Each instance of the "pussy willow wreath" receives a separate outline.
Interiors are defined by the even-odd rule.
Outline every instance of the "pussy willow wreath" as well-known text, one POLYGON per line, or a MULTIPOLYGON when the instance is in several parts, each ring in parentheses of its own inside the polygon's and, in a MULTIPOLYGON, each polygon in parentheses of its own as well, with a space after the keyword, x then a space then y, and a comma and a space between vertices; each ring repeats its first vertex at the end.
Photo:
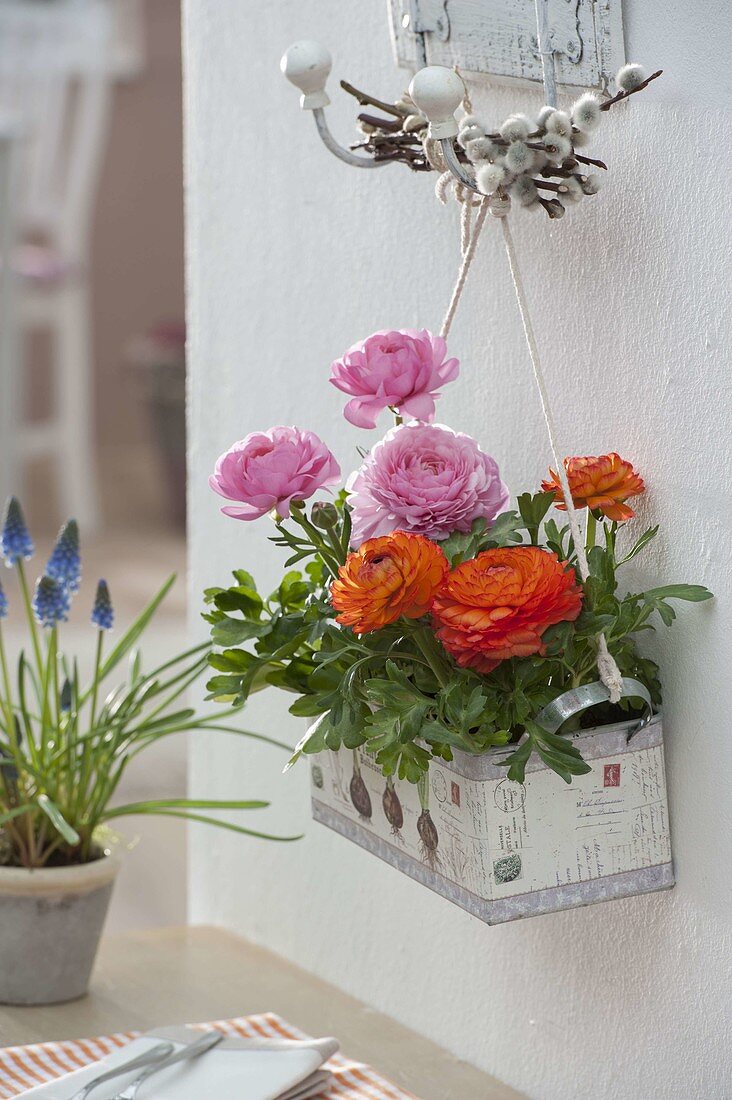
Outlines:
MULTIPOLYGON (((617 94, 603 100, 591 92, 583 94, 568 112, 549 105, 542 107, 535 119, 520 113, 510 115, 497 130, 490 130, 472 113, 465 113, 459 122, 459 159, 473 167, 477 186, 483 194, 510 197, 523 207, 542 209, 553 219, 563 217, 567 203, 574 204, 599 191, 603 177, 592 169, 608 170, 606 163, 585 153, 605 113, 644 88, 662 74, 661 69, 647 76, 639 64, 629 64, 620 69, 616 78, 617 94)), ((361 113, 357 119, 365 139, 350 146, 371 153, 376 161, 401 161, 416 171, 430 171, 437 167, 437 155, 429 147, 427 135, 428 122, 407 93, 393 104, 379 100, 342 81, 340 86, 364 106, 374 106, 389 117, 361 113)))

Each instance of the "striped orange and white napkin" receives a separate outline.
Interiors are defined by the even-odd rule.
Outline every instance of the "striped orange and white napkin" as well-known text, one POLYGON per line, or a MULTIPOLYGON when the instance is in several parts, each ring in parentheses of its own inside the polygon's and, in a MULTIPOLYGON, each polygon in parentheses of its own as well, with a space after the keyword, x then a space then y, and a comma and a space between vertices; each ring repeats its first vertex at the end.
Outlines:
MULTIPOLYGON (((103 1037, 53 1042, 0 1049, 0 1100, 8 1100, 42 1084, 50 1082, 102 1058, 125 1045, 140 1033, 126 1032, 103 1037)), ((367 1065, 353 1061, 337 1053, 324 1066, 333 1073, 330 1083, 322 1095, 322 1100, 417 1100, 413 1095, 392 1084, 367 1065)), ((294 1039, 303 1040, 311 1038, 275 1014, 267 1014, 214 1021, 202 1026, 213 1026, 227 1034, 244 1038, 294 1039)))

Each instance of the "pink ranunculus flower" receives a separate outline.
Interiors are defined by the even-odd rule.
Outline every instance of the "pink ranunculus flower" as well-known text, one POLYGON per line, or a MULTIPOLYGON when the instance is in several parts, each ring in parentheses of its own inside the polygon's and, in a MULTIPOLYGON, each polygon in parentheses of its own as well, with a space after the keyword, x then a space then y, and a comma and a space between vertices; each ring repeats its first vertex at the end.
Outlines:
POLYGON ((321 489, 338 482, 341 476, 339 465, 331 452, 315 433, 281 425, 264 432, 256 432, 237 442, 218 459, 214 473, 209 480, 210 487, 217 493, 236 504, 222 509, 223 514, 242 520, 256 519, 275 509, 280 517, 288 517, 292 500, 305 500, 321 489))
POLYGON ((347 486, 353 522, 352 545, 357 548, 365 540, 400 530, 423 535, 438 541, 456 531, 469 532, 475 518, 483 517, 490 523, 507 505, 509 496, 494 459, 480 449, 476 441, 443 425, 414 423, 395 427, 376 445, 359 470, 352 474, 347 486))
POLYGON ((344 393, 354 396, 346 405, 343 413, 348 421, 360 428, 373 428, 381 411, 389 406, 420 421, 431 422, 435 414, 435 399, 439 388, 457 377, 460 363, 454 358, 446 359, 446 343, 443 338, 433 336, 429 331, 396 330, 375 333, 351 348, 331 366, 331 383, 344 393))

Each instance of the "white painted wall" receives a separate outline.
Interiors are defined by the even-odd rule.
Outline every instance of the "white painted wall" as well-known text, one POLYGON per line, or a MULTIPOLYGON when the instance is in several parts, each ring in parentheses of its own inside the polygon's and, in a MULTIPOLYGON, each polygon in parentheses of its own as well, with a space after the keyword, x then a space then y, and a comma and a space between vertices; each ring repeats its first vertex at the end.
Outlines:
MULTIPOLYGON (((577 454, 616 449, 636 463, 650 486, 640 517, 663 525, 657 549, 638 566, 641 580, 706 582, 719 594, 716 605, 682 611, 680 625, 654 647, 665 671, 669 777, 678 883, 676 890, 490 929, 308 819, 308 778, 304 767, 281 779, 276 754, 231 739, 194 745, 191 785, 198 796, 271 796, 268 824, 308 834, 298 845, 268 846, 206 831, 193 836, 192 919, 230 925, 435 1039, 538 1100, 727 1100, 732 1094, 729 1047, 732 818, 730 708, 732 560, 732 440, 729 368, 729 135, 729 16, 724 4, 690 5, 680 0, 635 0, 626 4, 627 55, 669 73, 629 107, 609 115, 597 145, 612 167, 607 189, 556 224, 518 211, 514 226, 566 449, 577 454)), ((301 36, 321 38, 336 54, 335 74, 387 96, 401 92, 406 77, 392 66, 384 5, 348 0, 326 5, 313 0, 186 0, 188 228, 191 347, 191 594, 226 579, 229 568, 245 565, 273 587, 279 565, 265 523, 247 525, 223 518, 205 480, 220 450, 250 430, 293 421, 322 433, 348 470, 363 439, 341 419, 341 397, 326 383, 329 362, 351 342, 382 326, 439 325, 457 263, 457 211, 437 207, 429 180, 395 166, 361 174, 327 155, 276 68, 282 48, 301 36)), ((440 406, 445 421, 478 437, 496 456, 513 490, 535 487, 547 465, 548 452, 497 226, 488 226, 450 346, 464 368, 440 406)), ((539 107, 539 92, 482 87, 474 94, 486 117, 498 123, 511 109, 539 107)), ((249 724, 295 739, 300 728, 274 693, 251 706, 249 724)), ((352 104, 335 92, 334 129, 348 138, 352 104)))

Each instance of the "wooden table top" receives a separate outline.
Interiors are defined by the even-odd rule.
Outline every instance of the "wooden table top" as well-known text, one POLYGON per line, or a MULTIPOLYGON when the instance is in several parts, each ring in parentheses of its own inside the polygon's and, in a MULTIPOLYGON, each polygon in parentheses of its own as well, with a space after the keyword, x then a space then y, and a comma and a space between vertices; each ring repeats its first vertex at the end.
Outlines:
POLYGON ((369 1064, 422 1100, 522 1100, 522 1095, 458 1059, 419 1035, 276 956, 224 930, 202 927, 153 930, 108 937, 102 941, 90 995, 66 1005, 27 1008, 0 1006, 0 1044, 4 1046, 87 1036, 273 1011, 312 1036, 337 1035, 345 1054, 369 1064))

